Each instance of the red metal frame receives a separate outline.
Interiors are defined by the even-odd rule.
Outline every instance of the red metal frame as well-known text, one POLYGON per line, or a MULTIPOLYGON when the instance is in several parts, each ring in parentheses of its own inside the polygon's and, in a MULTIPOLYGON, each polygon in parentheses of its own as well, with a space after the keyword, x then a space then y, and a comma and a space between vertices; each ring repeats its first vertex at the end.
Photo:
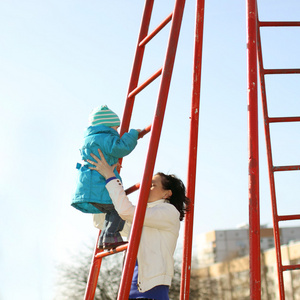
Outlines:
POLYGON ((261 300, 261 282, 260 259, 260 222, 259 199, 259 175, 258 130, 258 117, 257 72, 257 11, 256 0, 247 0, 247 50, 248 72, 248 135, 249 157, 248 161, 249 175, 249 234, 250 284, 250 299, 261 300))
POLYGON ((169 42, 162 74, 161 82, 156 110, 153 123, 144 173, 141 184, 139 197, 132 226, 131 236, 128 247, 123 270, 118 298, 117 300, 128 299, 136 259, 143 225, 147 202, 148 197, 157 153, 160 136, 163 122, 171 78, 175 57, 183 12, 185 1, 183 0, 177 0, 175 6, 173 16, 173 20, 170 31, 169 42))
MULTIPOLYGON (((118 300, 128 299, 138 249, 141 235, 145 212, 153 173, 163 121, 169 90, 181 25, 184 10, 185 0, 176 0, 173 13, 166 18, 151 34, 147 36, 153 7, 154 0, 146 0, 144 10, 136 51, 131 78, 120 131, 121 136, 124 132, 128 131, 134 104, 136 94, 138 93, 159 76, 161 75, 161 81, 154 120, 152 125, 147 127, 140 135, 140 137, 151 130, 149 146, 144 173, 141 183, 130 188, 130 192, 136 190, 140 187, 140 192, 138 202, 136 208, 132 226, 131 235, 128 245, 118 247, 115 252, 118 252, 127 249, 118 297, 118 300), (168 45, 164 65, 162 69, 158 71, 142 84, 138 88, 138 84, 145 46, 170 20, 172 20, 168 45)), ((94 255, 87 288, 85 299, 93 299, 96 287, 94 283, 99 274, 102 257, 115 253, 112 251, 109 253, 98 252, 96 247, 94 255)))
POLYGON ((145 45, 139 46, 139 45, 147 36, 153 8, 154 0, 146 0, 145 2, 144 11, 141 24, 136 51, 134 59, 130 81, 129 83, 128 94, 125 104, 120 132, 121 136, 130 129, 129 127, 133 109, 136 94, 130 95, 133 91, 137 88, 143 59, 145 47, 145 45))
POLYGON ((196 175, 197 157, 198 135, 199 120, 200 100, 201 77, 202 61, 203 37, 204 15, 204 8, 205 0, 197 0, 196 7, 195 30, 194 61, 193 73, 192 96, 190 126, 189 149, 189 156, 187 176, 187 196, 190 200, 190 208, 186 215, 185 220, 184 242, 181 281, 181 288, 180 299, 182 300, 190 298, 190 281, 191 263, 192 245, 193 231, 194 211, 195 189, 196 175))
POLYGON ((263 65, 263 61, 262 48, 260 34, 260 27, 273 27, 300 26, 300 22, 260 22, 257 16, 257 21, 258 27, 257 31, 258 43, 258 56, 261 91, 262 105, 263 109, 264 125, 267 154, 269 174, 270 189, 272 209, 273 226, 277 265, 277 270, 279 291, 279 295, 281 300, 285 299, 284 281, 283 276, 283 271, 299 269, 300 265, 295 265, 283 266, 282 261, 280 237, 280 231, 279 222, 283 221, 300 219, 300 215, 294 215, 280 216, 278 215, 276 195, 275 184, 275 176, 274 172, 279 171, 291 171, 300 170, 300 165, 286 166, 274 166, 273 162, 271 144, 270 127, 270 123, 281 122, 300 122, 300 117, 282 117, 270 118, 268 113, 267 98, 265 84, 265 75, 286 74, 300 74, 300 69, 265 69, 263 65))
MULTIPOLYGON (((177 45, 185 1, 181 0, 176 1, 174 12, 167 17, 151 34, 147 36, 153 7, 154 0, 146 0, 134 63, 121 128, 121 135, 129 129, 134 102, 136 95, 158 77, 162 76, 156 111, 153 123, 145 170, 141 184, 136 184, 127 191, 132 192, 140 188, 139 199, 135 214, 131 236, 135 237, 128 245, 119 247, 114 251, 104 253, 95 248, 85 299, 93 300, 101 264, 102 257, 127 249, 127 253, 119 292, 118 300, 127 299, 129 294, 132 276, 138 249, 144 218, 151 180, 154 168, 166 105, 177 45), (138 87, 138 84, 145 46, 172 18, 170 38, 164 66, 138 87)), ((285 300, 282 271, 299 269, 300 265, 283 266, 281 261, 279 221, 293 220, 300 219, 300 215, 279 216, 277 211, 274 176, 275 171, 285 171, 300 170, 300 165, 288 166, 273 166, 270 139, 269 124, 276 122, 300 122, 300 117, 281 117, 272 118, 268 117, 264 76, 270 74, 300 74, 300 69, 263 69, 261 43, 258 28, 264 26, 300 26, 300 22, 259 22, 258 17, 256 0, 246 0, 247 12, 247 47, 248 77, 248 134, 249 156, 248 168, 249 172, 249 221, 250 299, 261 300, 260 240, 259 182, 258 106, 257 75, 257 57, 260 65, 260 76, 269 172, 272 206, 275 244, 277 259, 280 299, 285 300)), ((196 169, 200 96, 200 89, 204 8, 204 0, 197 0, 193 84, 190 131, 189 159, 187 185, 187 195, 191 200, 191 208, 186 217, 185 225, 181 291, 180 299, 189 299, 189 293, 191 262, 191 255, 196 169)), ((151 125, 141 135, 141 137, 151 130, 151 125)))
POLYGON ((87 285, 84 297, 85 300, 93 300, 94 298, 95 293, 97 285, 98 278, 102 261, 102 259, 96 259, 97 254, 101 253, 101 249, 100 251, 97 246, 101 231, 99 231, 98 237, 95 246, 90 270, 87 282, 87 285))

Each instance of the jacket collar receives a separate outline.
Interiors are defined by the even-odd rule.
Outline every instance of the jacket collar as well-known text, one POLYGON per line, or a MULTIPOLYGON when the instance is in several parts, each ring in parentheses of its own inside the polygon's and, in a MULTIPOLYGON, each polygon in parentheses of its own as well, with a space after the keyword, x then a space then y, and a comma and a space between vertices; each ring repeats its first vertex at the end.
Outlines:
POLYGON ((163 199, 161 199, 156 201, 148 203, 147 202, 147 207, 153 207, 159 204, 164 203, 169 203, 169 200, 163 199))
POLYGON ((86 130, 84 134, 85 138, 86 137, 90 135, 102 133, 105 133, 114 135, 119 136, 119 133, 115 130, 110 127, 103 125, 98 125, 96 126, 89 126, 86 130))

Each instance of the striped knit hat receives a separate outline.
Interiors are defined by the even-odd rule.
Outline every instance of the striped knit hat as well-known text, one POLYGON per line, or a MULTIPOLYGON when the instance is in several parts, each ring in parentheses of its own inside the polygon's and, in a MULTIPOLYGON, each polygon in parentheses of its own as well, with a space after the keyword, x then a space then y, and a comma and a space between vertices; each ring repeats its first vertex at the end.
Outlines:
POLYGON ((91 113, 89 117, 89 126, 91 126, 104 125, 109 127, 120 126, 120 120, 118 116, 105 105, 103 105, 103 106, 95 108, 91 113))

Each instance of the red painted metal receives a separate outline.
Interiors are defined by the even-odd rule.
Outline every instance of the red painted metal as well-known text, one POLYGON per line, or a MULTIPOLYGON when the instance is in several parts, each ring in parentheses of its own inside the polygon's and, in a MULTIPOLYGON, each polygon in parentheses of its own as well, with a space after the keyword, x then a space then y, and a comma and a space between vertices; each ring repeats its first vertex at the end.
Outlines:
POLYGON ((250 279, 250 299, 258 300, 261 299, 261 285, 260 262, 260 222, 259 199, 259 169, 258 136, 258 110, 257 79, 257 13, 256 0, 247 0, 247 50, 248 72, 248 134, 249 139, 248 143, 249 147, 249 210, 249 237, 250 279))
POLYGON ((153 123, 152 128, 149 146, 144 173, 143 178, 141 183, 139 199, 136 208, 131 231, 131 236, 128 247, 123 270, 118 297, 118 300, 128 299, 136 258, 142 230, 147 202, 157 153, 164 115, 169 89, 174 63, 177 46, 180 30, 185 1, 183 0, 176 0, 170 32, 169 42, 162 74, 161 82, 156 110, 153 123))
MULTIPOLYGON (((272 150, 271 148, 270 131, 268 113, 265 84, 265 77, 264 77, 267 73, 263 66, 262 47, 260 37, 260 30, 258 27, 258 59, 260 72, 261 95, 262 99, 263 113, 265 122, 264 123, 265 135, 269 173, 270 190, 272 205, 273 226, 274 230, 274 239, 276 252, 277 264, 277 272, 279 291, 280 299, 285 300, 284 285, 282 273, 282 263, 280 243, 280 231, 278 221, 278 212, 276 198, 275 184, 273 168, 272 150)), ((268 74, 274 74, 273 72, 268 74)))
POLYGON ((112 255, 117 253, 122 252, 126 250, 128 246, 128 244, 124 244, 126 245, 119 246, 113 249, 102 251, 96 254, 95 257, 96 258, 98 259, 101 258, 112 255))
POLYGON ((153 124, 144 129, 139 135, 139 139, 147 133, 151 131, 149 146, 143 178, 141 184, 137 184, 126 190, 128 194, 140 188, 140 194, 133 221, 132 227, 130 240, 128 244, 118 247, 115 250, 100 252, 96 246, 94 255, 87 288, 86 299, 93 299, 99 274, 102 257, 110 255, 127 249, 127 252, 122 275, 118 297, 118 300, 128 299, 135 264, 141 235, 145 212, 154 168, 160 137, 168 95, 178 41, 185 2, 185 0, 176 0, 173 13, 170 15, 147 37, 153 6, 154 0, 146 0, 144 10, 133 67, 121 127, 121 135, 128 130, 131 118, 134 102, 136 94, 144 88, 160 75, 162 75, 156 110, 154 118, 153 124), (168 45, 164 64, 163 68, 150 77, 145 83, 137 87, 144 53, 144 47, 147 42, 168 23, 172 19, 168 45))
POLYGON ((97 248, 98 242, 101 232, 100 230, 98 236, 98 237, 95 245, 91 266, 87 283, 86 292, 85 290, 84 300, 94 300, 95 293, 97 285, 98 278, 102 261, 102 259, 97 259, 96 256, 102 251, 97 248))
POLYGON ((298 122, 300 121, 300 117, 283 117, 269 118, 265 82, 265 76, 275 74, 293 74, 300 73, 300 69, 264 69, 263 64, 262 48, 260 34, 260 26, 268 26, 272 27, 277 26, 300 26, 300 22, 261 22, 257 19, 258 25, 258 58, 260 74, 261 94, 263 111, 265 135, 269 175, 270 189, 272 209, 273 225, 273 229, 277 263, 277 271, 279 291, 279 296, 281 300, 285 299, 284 281, 283 276, 283 271, 299 269, 299 265, 282 266, 282 260, 280 238, 280 233, 279 222, 284 221, 300 219, 300 215, 279 216, 278 213, 276 196, 274 172, 279 171, 291 171, 300 170, 300 166, 296 165, 290 166, 274 166, 273 164, 271 144, 270 127, 270 123, 298 122))
POLYGON ((298 74, 300 73, 300 69, 265 69, 263 70, 264 74, 298 74))
POLYGON ((187 196, 190 200, 189 210, 186 215, 185 220, 184 242, 181 281, 181 289, 180 298, 181 300, 190 299, 190 277, 191 267, 192 245, 193 231, 194 211, 195 189, 196 176, 197 158, 198 136, 200 102, 201 73, 202 65, 203 34, 204 20, 204 10, 205 0, 197 0, 196 7, 195 30, 194 60, 193 73, 192 96, 190 126, 189 149, 189 156, 187 176, 187 196))
MULTIPOLYGON (((84 298, 86 300, 90 300, 94 299, 95 292, 97 284, 97 280, 99 275, 102 259, 103 257, 119 252, 123 251, 127 249, 127 245, 120 246, 110 251, 102 251, 97 248, 98 241, 101 231, 99 231, 99 233, 94 252, 92 260, 90 272, 88 277, 86 290, 84 298)), ((128 195, 135 191, 139 189, 140 185, 139 183, 138 183, 125 190, 126 195, 128 195)), ((144 135, 148 134, 151 130, 152 125, 150 125, 140 132, 138 138, 143 138, 144 135)))
POLYGON ((140 188, 140 184, 138 183, 134 185, 125 190, 126 195, 127 195, 139 189, 140 188))
POLYGON ((278 283, 279 289, 280 299, 284 299, 284 285, 281 268, 282 264, 280 244, 280 231, 278 221, 278 213, 276 199, 275 182, 274 178, 273 165, 272 153, 270 135, 270 129, 268 121, 268 109, 267 105, 265 84, 264 71, 262 56, 262 52, 260 36, 260 31, 258 27, 258 58, 260 73, 261 94, 262 100, 263 113, 265 122, 264 123, 265 135, 269 173, 270 190, 272 205, 272 209, 274 238, 275 248, 276 249, 277 267, 278 283))
MULTIPOLYGON (((129 85, 128 91, 128 95, 137 87, 141 69, 144 54, 145 46, 140 46, 142 47, 137 46, 130 80, 129 85)), ((147 36, 153 8, 154 0, 146 0, 145 2, 144 11, 141 24, 137 45, 139 45, 142 40, 147 36)), ((120 132, 121 137, 127 130, 128 132, 135 99, 136 98, 127 96, 124 109, 120 132)))
POLYGON ((173 13, 171 13, 158 27, 154 29, 152 33, 147 36, 139 45, 140 46, 144 46, 146 44, 162 30, 171 20, 173 15, 173 13))
POLYGON ((139 139, 144 137, 144 135, 148 134, 151 130, 152 126, 153 125, 150 125, 148 126, 141 131, 138 136, 139 139))
MULTIPOLYGON (((144 8, 138 40, 132 69, 127 96, 123 113, 123 116, 121 124, 120 133, 121 137, 125 132, 128 132, 131 118, 136 94, 130 94, 137 89, 139 79, 141 70, 142 63, 144 55, 145 45, 141 46, 140 47, 140 43, 147 37, 153 8, 154 0, 146 0, 145 3, 144 8)), ((119 160, 120 165, 122 165, 122 157, 119 160)))
POLYGON ((300 26, 300 22, 294 21, 263 21, 259 21, 258 25, 261 27, 287 27, 292 26, 290 27, 300 26))
POLYGON ((300 219, 300 215, 298 214, 294 215, 284 215, 278 216, 278 221, 285 221, 298 220, 300 219))
POLYGON ((300 117, 275 117, 271 118, 268 118, 268 122, 270 123, 281 122, 298 122, 300 121, 300 117))
POLYGON ((282 270, 284 271, 299 270, 300 268, 300 264, 296 264, 298 265, 292 265, 282 266, 282 270))
POLYGON ((295 165, 291 166, 274 166, 272 170, 275 172, 276 171, 293 171, 300 170, 300 165, 295 165))
POLYGON ((128 98, 134 97, 135 96, 151 83, 158 77, 160 76, 162 72, 162 68, 157 71, 148 79, 142 84, 133 90, 128 96, 128 98))

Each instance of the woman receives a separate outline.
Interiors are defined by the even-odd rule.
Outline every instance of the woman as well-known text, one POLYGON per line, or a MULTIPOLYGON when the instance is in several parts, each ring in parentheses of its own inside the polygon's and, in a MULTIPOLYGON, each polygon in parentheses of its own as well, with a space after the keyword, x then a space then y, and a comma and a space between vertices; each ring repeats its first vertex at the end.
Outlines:
MULTIPOLYGON (((132 284, 129 299, 142 299, 169 300, 168 293, 174 270, 174 266, 173 255, 175 250, 180 227, 180 221, 183 220, 188 199, 185 195, 185 187, 181 180, 173 175, 166 175, 163 173, 157 173, 153 178, 150 190, 139 248, 137 256, 137 263, 134 272, 132 284)), ((134 216, 135 207, 129 200, 125 193, 121 183, 115 176, 113 171, 117 164, 111 166, 106 162, 102 152, 98 149, 101 160, 96 156, 91 154, 95 161, 88 160, 88 162, 95 166, 90 168, 96 170, 106 178, 106 187, 117 211, 122 219, 126 221, 126 225, 130 226, 134 216)))

